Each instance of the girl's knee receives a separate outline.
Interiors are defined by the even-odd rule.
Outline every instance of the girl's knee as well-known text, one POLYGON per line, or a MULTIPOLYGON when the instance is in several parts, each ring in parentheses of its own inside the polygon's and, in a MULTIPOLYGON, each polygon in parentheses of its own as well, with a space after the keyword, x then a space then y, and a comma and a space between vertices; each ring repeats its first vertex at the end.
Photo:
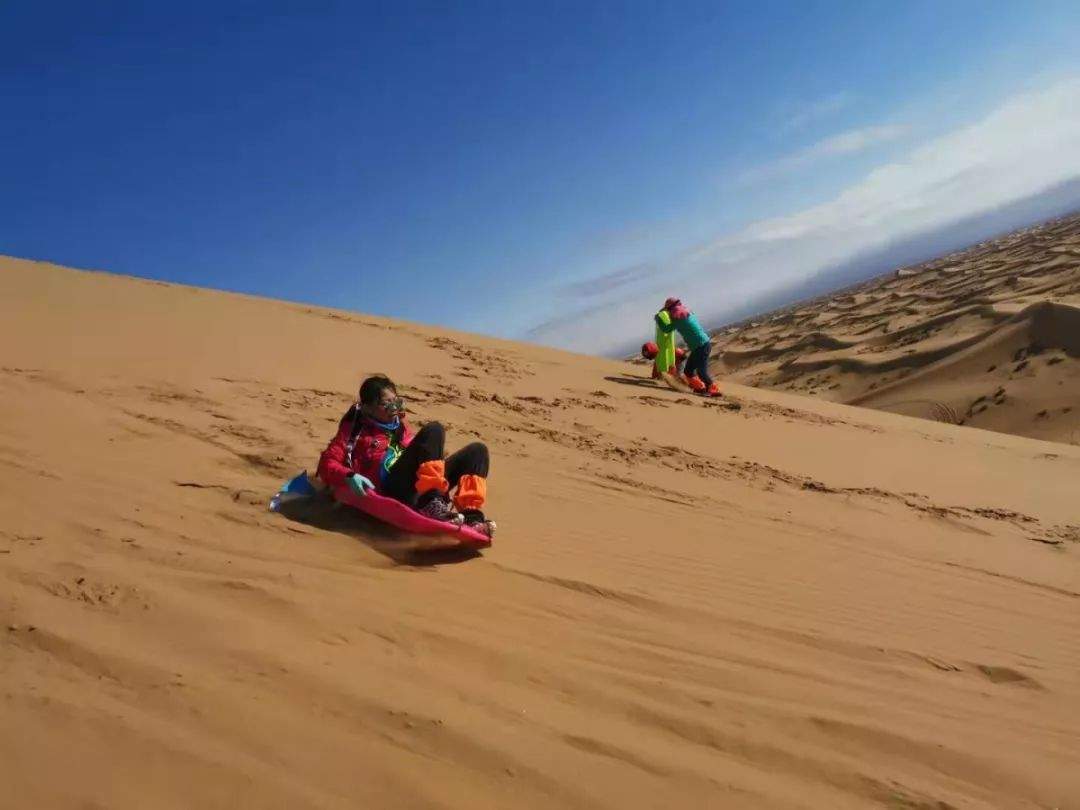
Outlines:
POLYGON ((442 458, 445 452, 445 429, 439 422, 432 422, 423 426, 413 438, 412 445, 422 448, 424 453, 434 458, 442 458))
POLYGON ((473 457, 479 459, 483 459, 486 464, 490 457, 488 448, 483 442, 475 442, 466 446, 462 451, 473 457))
POLYGON ((474 442, 463 448, 461 452, 461 456, 469 472, 486 478, 490 471, 490 458, 488 448, 484 443, 478 442, 474 442))
POLYGON ((438 422, 430 422, 421 427, 414 438, 414 442, 418 442, 421 446, 427 446, 437 450, 441 453, 445 445, 446 432, 442 424, 438 422))

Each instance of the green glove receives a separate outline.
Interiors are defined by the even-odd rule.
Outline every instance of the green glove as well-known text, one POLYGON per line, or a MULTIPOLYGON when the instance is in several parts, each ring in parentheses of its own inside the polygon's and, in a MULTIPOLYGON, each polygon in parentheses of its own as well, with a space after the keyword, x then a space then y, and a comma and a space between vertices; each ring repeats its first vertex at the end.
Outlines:
POLYGON ((367 492, 375 489, 374 484, 367 478, 359 474, 353 474, 347 478, 347 483, 351 491, 359 497, 365 496, 367 492))

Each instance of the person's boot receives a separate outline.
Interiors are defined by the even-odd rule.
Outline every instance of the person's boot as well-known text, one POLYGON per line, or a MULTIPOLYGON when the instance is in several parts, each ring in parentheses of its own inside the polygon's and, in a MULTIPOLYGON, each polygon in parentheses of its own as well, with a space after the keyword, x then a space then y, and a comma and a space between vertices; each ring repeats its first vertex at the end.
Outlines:
POLYGON ((487 519, 483 512, 477 509, 467 509, 462 514, 464 525, 474 529, 484 534, 489 538, 493 538, 496 531, 496 524, 494 521, 487 519))
POLYGON ((464 523, 464 518, 454 507, 447 495, 437 490, 431 490, 417 498, 416 511, 428 518, 439 521, 460 524, 464 523))
POLYGON ((417 493, 416 511, 425 516, 435 520, 460 524, 464 519, 454 507, 448 495, 449 485, 445 477, 445 463, 442 459, 422 463, 418 468, 415 488, 417 493))
POLYGON ((705 392, 706 396, 713 397, 717 397, 721 396, 721 392, 719 386, 716 382, 713 382, 708 388, 705 392))
POLYGON ((687 375, 685 378, 685 382, 689 385, 694 392, 701 393, 705 391, 706 387, 703 381, 696 376, 691 376, 687 375))
POLYGON ((486 500, 487 481, 484 477, 471 474, 461 475, 454 497, 454 506, 463 514, 464 524, 485 534, 490 538, 494 536, 496 526, 494 522, 487 519, 483 513, 482 508, 486 500))

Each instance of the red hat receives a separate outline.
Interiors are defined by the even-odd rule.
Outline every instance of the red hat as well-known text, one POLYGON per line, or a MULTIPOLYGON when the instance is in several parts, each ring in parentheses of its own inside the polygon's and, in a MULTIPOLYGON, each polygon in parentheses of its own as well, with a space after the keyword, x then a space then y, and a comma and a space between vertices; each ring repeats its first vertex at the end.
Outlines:
POLYGON ((680 298, 675 297, 670 297, 666 299, 664 305, 664 309, 670 309, 675 306, 681 304, 680 298))
POLYGON ((653 342, 647 342, 642 345, 641 352, 643 356, 648 359, 654 359, 657 355, 659 350, 657 344, 653 342))

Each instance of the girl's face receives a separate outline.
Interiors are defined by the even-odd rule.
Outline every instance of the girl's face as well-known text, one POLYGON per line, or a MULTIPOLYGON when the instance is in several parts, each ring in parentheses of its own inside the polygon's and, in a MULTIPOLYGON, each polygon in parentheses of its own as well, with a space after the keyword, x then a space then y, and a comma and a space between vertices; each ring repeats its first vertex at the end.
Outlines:
POLYGON ((378 402, 368 406, 370 415, 378 421, 386 423, 391 422, 404 411, 404 402, 394 389, 386 388, 381 391, 378 402))

